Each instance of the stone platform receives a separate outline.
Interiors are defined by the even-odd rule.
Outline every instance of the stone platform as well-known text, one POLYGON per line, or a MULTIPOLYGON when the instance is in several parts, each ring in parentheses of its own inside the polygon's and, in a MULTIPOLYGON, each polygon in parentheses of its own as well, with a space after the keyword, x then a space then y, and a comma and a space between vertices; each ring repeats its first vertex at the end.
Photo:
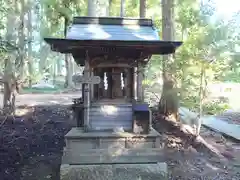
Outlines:
POLYGON ((128 149, 140 147, 147 148, 160 148, 162 147, 161 140, 161 136, 157 131, 152 128, 149 134, 137 134, 125 132, 121 132, 117 133, 113 132, 84 132, 82 128, 72 128, 65 136, 66 144, 66 148, 69 149, 78 149, 80 153, 81 152, 91 149, 106 149, 114 147, 128 148, 128 149))
POLYGON ((107 164, 101 165, 62 165, 61 168, 61 180, 167 180, 168 178, 167 171, 167 167, 166 163, 156 163, 154 164, 123 164, 105 165, 107 164))
POLYGON ((166 164, 160 162, 165 162, 164 152, 161 143, 161 137, 159 133, 152 129, 149 134, 143 135, 124 132, 119 133, 111 132, 85 132, 80 128, 74 128, 65 136, 66 146, 63 153, 61 171, 61 180, 70 179, 96 179, 100 179, 101 177, 97 177, 97 173, 106 174, 106 177, 102 179, 115 179, 113 180, 130 179, 136 180, 140 177, 144 179, 161 179, 163 178, 155 178, 161 174, 167 174, 166 168, 167 170, 166 164), (138 176, 133 172, 143 172, 147 174, 152 170, 154 171, 151 177, 145 178, 145 175, 138 176), (130 174, 124 178, 124 172, 130 174), (120 176, 122 178, 115 178, 120 176), (95 171, 92 174, 91 171, 95 171), (96 175, 96 178, 92 177, 96 175), (89 173, 84 173, 86 171, 89 173))

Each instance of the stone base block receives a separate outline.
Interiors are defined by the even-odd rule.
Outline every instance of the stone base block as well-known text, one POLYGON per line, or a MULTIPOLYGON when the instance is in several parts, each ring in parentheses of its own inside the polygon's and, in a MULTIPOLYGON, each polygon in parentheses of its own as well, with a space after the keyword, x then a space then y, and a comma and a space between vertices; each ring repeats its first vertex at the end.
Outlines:
POLYGON ((104 132, 84 132, 83 129, 79 128, 71 128, 73 129, 69 131, 65 137, 66 143, 66 148, 69 149, 78 149, 79 153, 84 153, 91 149, 98 149, 119 148, 130 148, 128 149, 137 148, 162 148, 160 144, 161 140, 161 136, 158 132, 153 129, 151 130, 149 134, 138 134, 123 132, 124 133, 104 132))
POLYGON ((167 164, 165 163, 155 163, 153 164, 125 164, 103 165, 61 165, 60 173, 60 179, 63 180, 71 180, 75 179, 80 180, 167 180, 168 178, 167 168, 167 164))
POLYGON ((90 149, 89 152, 83 153, 79 153, 79 151, 77 150, 65 149, 63 154, 62 161, 63 164, 76 164, 80 165, 85 164, 101 164, 122 163, 126 164, 131 163, 151 163, 164 162, 165 160, 165 152, 160 149, 154 148, 136 149, 116 148, 114 149, 90 149))

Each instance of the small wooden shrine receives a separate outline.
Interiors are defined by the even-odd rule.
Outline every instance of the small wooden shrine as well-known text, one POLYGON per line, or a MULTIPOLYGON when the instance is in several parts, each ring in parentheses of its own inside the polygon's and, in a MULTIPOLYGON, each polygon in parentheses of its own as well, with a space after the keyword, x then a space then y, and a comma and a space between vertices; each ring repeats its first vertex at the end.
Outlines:
MULTIPOLYGON (((130 163, 155 163, 156 167, 160 165, 157 163, 163 159, 159 156, 161 135, 155 131, 151 126, 151 113, 147 104, 143 101, 143 92, 142 85, 144 69, 149 61, 152 55, 164 55, 174 53, 177 48, 181 45, 181 42, 169 42, 160 40, 158 32, 155 28, 151 19, 136 19, 103 17, 99 18, 93 17, 75 17, 71 26, 68 31, 65 39, 53 38, 45 38, 45 40, 51 47, 53 51, 72 54, 76 63, 81 66, 84 66, 84 72, 83 76, 74 78, 75 80, 84 84, 83 92, 84 108, 84 120, 82 128, 74 128, 65 136, 66 140, 66 146, 63 157, 61 171, 66 173, 65 165, 107 164, 130 163), (121 150, 121 155, 114 155, 118 151, 121 150)), ((82 171, 82 166, 78 166, 78 171, 82 171)), ((102 179, 98 177, 91 177, 91 179, 102 179)), ((70 174, 71 170, 67 169, 67 173, 70 174)), ((76 171, 76 166, 73 167, 76 171)), ((62 179, 68 179, 63 177, 62 179)), ((154 176, 159 177, 160 175, 154 176)))
MULTIPOLYGON (((153 54, 167 54, 174 53, 177 47, 181 45, 181 42, 167 42, 159 40, 159 36, 157 31, 154 27, 151 19, 106 18, 86 17, 74 17, 72 25, 68 31, 65 39, 45 38, 46 42, 51 45, 52 50, 64 53, 68 53, 72 54, 77 64, 85 67, 84 72, 84 78, 89 82, 84 85, 84 98, 85 106, 89 110, 84 112, 84 126, 88 131, 95 130, 109 130, 117 127, 122 128, 127 131, 131 131, 133 128, 132 110, 135 104, 143 104, 143 91, 142 87, 143 75, 143 70, 153 54), (100 83, 91 82, 91 78, 94 82, 94 76, 100 77, 100 83)), ((83 79, 80 80, 84 83, 83 79)))

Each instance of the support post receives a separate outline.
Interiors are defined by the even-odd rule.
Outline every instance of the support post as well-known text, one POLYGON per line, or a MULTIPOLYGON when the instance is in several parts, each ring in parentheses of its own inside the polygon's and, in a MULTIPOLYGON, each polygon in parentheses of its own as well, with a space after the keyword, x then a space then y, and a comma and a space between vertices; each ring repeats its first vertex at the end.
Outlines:
POLYGON ((129 69, 125 68, 123 73, 123 77, 124 87, 123 89, 124 91, 123 90, 124 94, 123 94, 125 99, 128 100, 129 96, 129 92, 128 87, 129 89, 128 82, 128 70, 129 69))
POLYGON ((134 95, 134 99, 136 102, 138 97, 137 94, 137 67, 134 67, 134 76, 133 81, 134 79, 134 85, 133 86, 134 90, 133 93, 134 91, 133 97, 134 95))
MULTIPOLYGON (((91 84, 90 87, 90 95, 91 93, 90 98, 90 102, 92 102, 94 98, 94 84, 91 84)), ((94 73, 92 68, 90 68, 90 76, 93 77, 94 75, 94 73)))
POLYGON ((141 102, 143 101, 143 89, 142 85, 143 77, 143 69, 141 65, 142 64, 138 64, 137 77, 137 94, 138 98, 137 100, 141 102))
MULTIPOLYGON (((87 84, 84 84, 84 130, 87 131, 88 131, 89 127, 89 116, 90 100, 90 94, 89 89, 90 91, 89 84, 85 83, 87 84)), ((90 74, 89 67, 89 62, 88 57, 85 61, 84 76, 87 78, 89 78, 90 74)))

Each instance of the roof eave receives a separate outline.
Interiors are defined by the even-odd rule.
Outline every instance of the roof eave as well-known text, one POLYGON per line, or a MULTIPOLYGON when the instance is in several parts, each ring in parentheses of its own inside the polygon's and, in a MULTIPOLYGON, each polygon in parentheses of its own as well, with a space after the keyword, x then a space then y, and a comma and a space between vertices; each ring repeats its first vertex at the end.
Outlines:
POLYGON ((149 51, 149 53, 153 55, 160 54, 160 55, 169 54, 175 53, 176 49, 180 46, 181 46, 182 42, 178 41, 129 41, 109 40, 82 40, 66 39, 48 38, 44 38, 44 39, 51 47, 53 51, 57 51, 63 53, 71 53, 71 52, 73 48, 86 49, 94 47, 109 47, 124 48, 128 48, 128 50, 137 49, 141 49, 144 51, 149 51))

